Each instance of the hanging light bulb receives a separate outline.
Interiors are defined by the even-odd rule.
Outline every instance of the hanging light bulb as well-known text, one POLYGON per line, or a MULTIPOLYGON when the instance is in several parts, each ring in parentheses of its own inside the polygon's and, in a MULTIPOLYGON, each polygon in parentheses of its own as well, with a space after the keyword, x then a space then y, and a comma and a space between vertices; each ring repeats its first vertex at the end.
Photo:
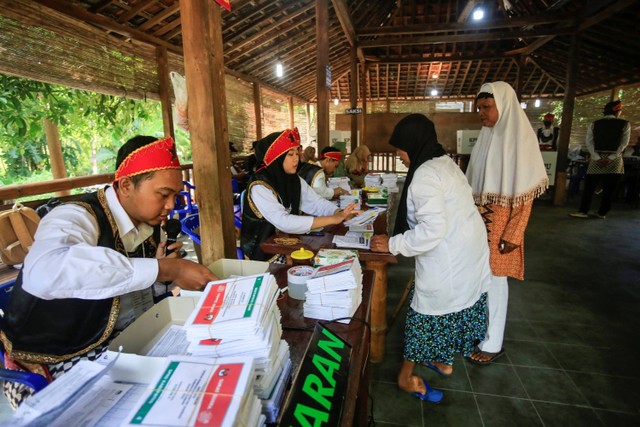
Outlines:
POLYGON ((473 15, 473 19, 477 21, 480 20, 482 20, 484 16, 484 12, 483 9, 479 8, 478 8, 474 10, 473 15))
POLYGON ((540 107, 541 103, 540 99, 536 99, 534 105, 536 108, 540 107))
POLYGON ((438 95, 438 91, 436 89, 432 89, 430 93, 432 97, 433 96, 437 96, 438 95))
POLYGON ((276 64, 275 71, 277 77, 279 78, 283 77, 284 73, 283 66, 281 62, 279 60, 276 64))
POLYGON ((527 107, 527 103, 523 101, 523 102, 520 103, 520 105, 522 109, 526 109, 527 107))
POLYGON ((333 102, 335 106, 338 106, 339 104, 339 99, 337 98, 335 98, 333 102))

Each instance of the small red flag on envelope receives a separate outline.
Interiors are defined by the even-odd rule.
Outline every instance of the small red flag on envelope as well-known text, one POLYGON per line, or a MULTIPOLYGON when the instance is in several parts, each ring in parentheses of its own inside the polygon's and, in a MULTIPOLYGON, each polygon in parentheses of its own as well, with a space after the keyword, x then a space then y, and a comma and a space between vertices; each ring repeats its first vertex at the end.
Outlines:
POLYGON ((230 0, 217 0, 215 1, 229 11, 231 10, 231 7, 230 0))

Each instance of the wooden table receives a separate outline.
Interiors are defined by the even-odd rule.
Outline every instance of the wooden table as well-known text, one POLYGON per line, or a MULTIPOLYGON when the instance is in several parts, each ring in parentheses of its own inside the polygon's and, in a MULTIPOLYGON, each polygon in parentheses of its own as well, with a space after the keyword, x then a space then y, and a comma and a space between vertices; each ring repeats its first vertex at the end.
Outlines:
MULTIPOLYGON (((389 253, 379 253, 368 250, 358 250, 360 260, 364 262, 364 268, 375 272, 371 310, 371 361, 375 363, 381 362, 384 358, 385 340, 387 326, 386 311, 387 289, 387 272, 388 264, 397 262, 397 258, 389 253)), ((322 248, 337 248, 332 242, 333 234, 344 235, 348 229, 342 225, 325 228, 324 234, 320 236, 306 235, 298 235, 283 233, 278 233, 263 242, 261 248, 265 254, 289 255, 296 250, 302 248, 308 249, 316 253, 322 248), (275 239, 283 237, 296 238, 300 240, 300 244, 292 245, 285 245, 276 243, 275 239)), ((376 234, 386 234, 388 229, 387 217, 386 212, 378 216, 374 224, 374 230, 376 234)))
MULTIPOLYGON (((352 353, 342 417, 341 426, 365 426, 369 423, 367 411, 368 405, 369 373, 368 363, 369 353, 369 329, 361 322, 353 321, 349 324, 333 323, 328 326, 331 330, 352 346, 352 353)), ((303 317, 303 301, 290 298, 286 294, 277 302, 282 314, 283 338, 289 343, 293 377, 295 382, 301 364, 313 333, 313 328, 318 320, 303 317)), ((353 316, 368 321, 370 314, 373 280, 374 272, 364 269, 362 302, 353 316)), ((279 287, 287 286, 287 279, 286 272, 290 266, 279 264, 272 264, 269 271, 275 275, 279 287)), ((281 413, 290 402, 291 396, 287 395, 282 406, 281 413)))

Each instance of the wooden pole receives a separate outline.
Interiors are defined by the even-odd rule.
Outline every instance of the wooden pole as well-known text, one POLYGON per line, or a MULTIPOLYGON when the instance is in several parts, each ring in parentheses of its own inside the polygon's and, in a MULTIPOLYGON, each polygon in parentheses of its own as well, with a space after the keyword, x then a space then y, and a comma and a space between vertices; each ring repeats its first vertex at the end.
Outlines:
POLYGON ((317 104, 317 148, 318 152, 329 145, 329 110, 330 82, 327 81, 328 76, 329 58, 329 43, 328 39, 329 29, 328 8, 329 10, 328 0, 316 0, 316 43, 317 61, 316 74, 317 104))
POLYGON ((289 128, 293 129, 295 127, 294 112, 294 104, 293 97, 289 95, 288 99, 289 113, 289 119, 290 123, 289 128))
MULTIPOLYGON (((358 96, 358 74, 357 51, 356 46, 351 46, 350 53, 350 93, 349 91, 350 108, 357 108, 358 96)), ((357 146, 358 136, 358 115, 352 113, 351 118, 351 152, 353 152, 357 146)))
POLYGON ((261 98, 261 94, 260 85, 257 83, 253 83, 253 92, 254 108, 256 124, 256 140, 262 139, 262 115, 261 98))
POLYGON ((190 132, 194 165, 194 178, 198 200, 202 246, 202 263, 207 266, 220 257, 236 258, 236 251, 233 214, 233 202, 230 167, 230 155, 228 141, 222 35, 221 36, 222 23, 219 6, 208 0, 180 0, 180 8, 187 89, 190 132))
POLYGON ((364 62, 361 61, 361 69, 362 73, 360 81, 361 85, 362 111, 361 121, 360 126, 360 140, 357 145, 364 145, 366 128, 367 106, 367 79, 368 65, 364 62))
MULTIPOLYGON (((54 179, 60 179, 67 178, 66 168, 64 162, 58 129, 56 124, 48 119, 44 120, 46 138, 50 159, 52 174, 54 179)), ((69 190, 58 191, 54 194, 58 197, 67 196, 71 194, 69 190)))
POLYGON ((161 105, 164 133, 165 137, 171 136, 175 140, 175 134, 172 113, 172 100, 169 79, 168 59, 167 48, 158 46, 156 49, 157 70, 159 81, 159 93, 161 105))
POLYGON ((620 88, 617 86, 616 86, 612 88, 611 92, 610 101, 615 101, 619 99, 619 92, 620 88))
POLYGON ((554 205, 559 206, 563 204, 566 200, 566 193, 567 159, 575 101, 577 69, 578 70, 579 53, 581 42, 581 37, 580 33, 575 33, 572 38, 569 54, 567 71, 566 76, 566 82, 560 131, 558 141, 557 165, 556 170, 556 181, 554 199, 554 205))
POLYGON ((517 72, 516 85, 515 90, 518 100, 522 101, 523 82, 524 78, 524 69, 526 65, 526 61, 521 54, 516 62, 517 72))

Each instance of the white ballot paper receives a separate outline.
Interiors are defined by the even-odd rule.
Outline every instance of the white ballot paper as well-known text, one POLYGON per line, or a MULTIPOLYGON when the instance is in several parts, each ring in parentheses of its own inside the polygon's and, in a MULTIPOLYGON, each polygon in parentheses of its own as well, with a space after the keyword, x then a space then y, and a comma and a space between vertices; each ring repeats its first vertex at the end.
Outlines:
POLYGON ((251 418, 258 418, 260 410, 259 402, 255 413, 257 399, 252 393, 253 375, 253 359, 240 357, 220 359, 188 358, 176 356, 167 358, 165 367, 151 383, 126 420, 124 425, 133 426, 181 426, 214 425, 222 427, 228 426, 243 425, 251 418))
POLYGON ((372 224, 380 213, 384 212, 387 209, 381 208, 371 208, 365 211, 364 211, 350 220, 344 222, 344 226, 350 227, 355 225, 359 226, 367 224, 372 224))

